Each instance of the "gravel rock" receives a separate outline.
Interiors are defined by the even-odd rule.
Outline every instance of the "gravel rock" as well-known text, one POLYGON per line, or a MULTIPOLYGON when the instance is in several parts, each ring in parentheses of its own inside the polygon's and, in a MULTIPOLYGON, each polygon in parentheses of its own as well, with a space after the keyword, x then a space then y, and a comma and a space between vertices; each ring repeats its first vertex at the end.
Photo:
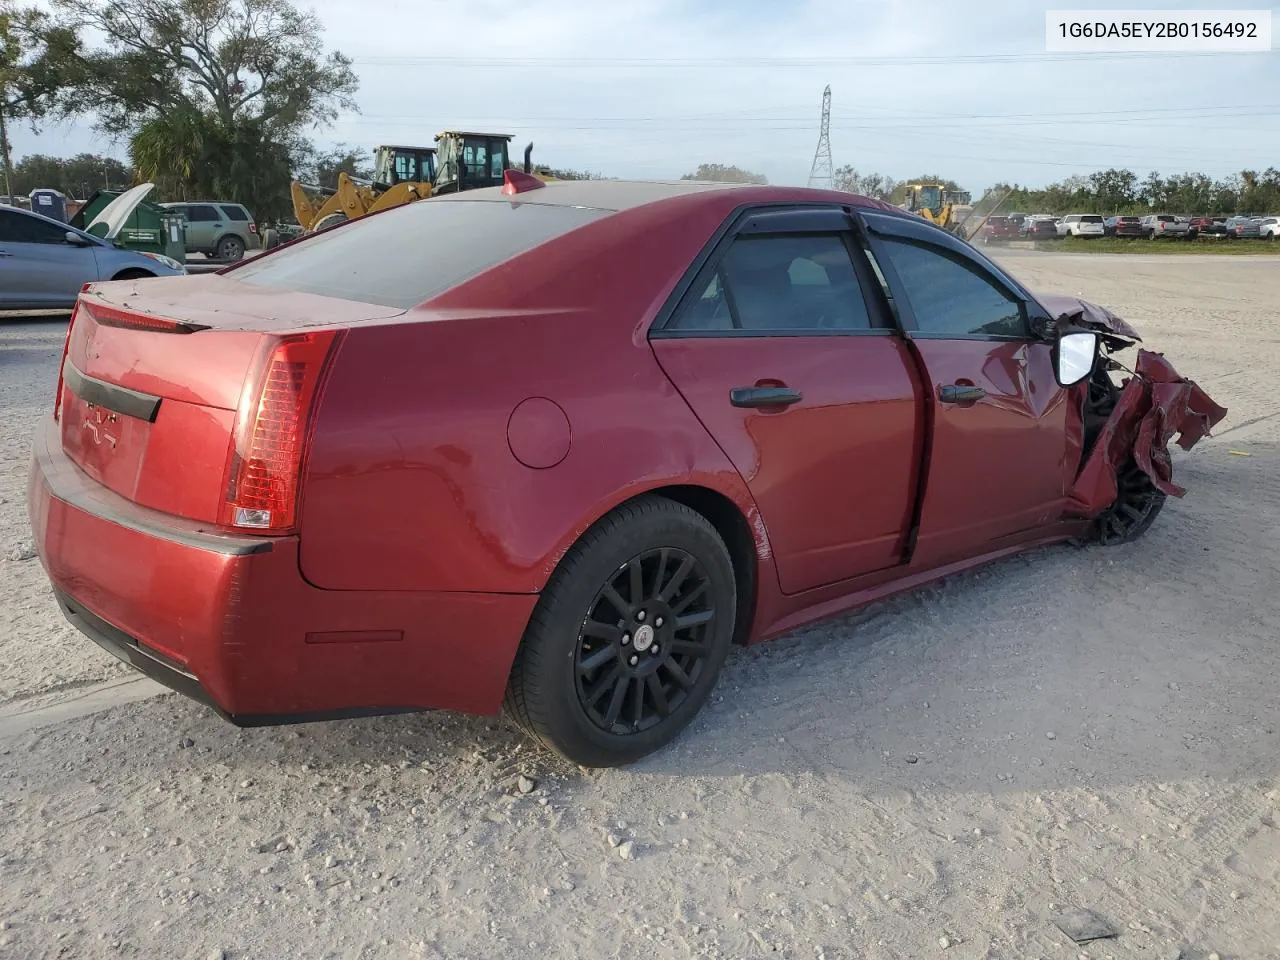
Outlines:
POLYGON ((1046 732, 1046 738, 1050 740, 1056 740, 1058 735, 1054 732, 1046 732))
POLYGON ((529 794, 536 788, 536 782, 521 774, 517 782, 517 788, 521 794, 529 794))
POLYGON ((622 838, 618 835, 614 833, 609 833, 606 838, 607 842, 611 848, 617 848, 622 842, 622 838))
POLYGON ((617 850, 618 855, 621 859, 628 860, 634 860, 637 854, 635 842, 631 840, 627 840, 618 845, 617 850))
POLYGON ((938 940, 939 946, 943 949, 948 949, 952 944, 950 939, 946 936, 941 936, 938 940))
POLYGON ((33 559, 37 556, 33 543, 29 541, 21 541, 11 547, 6 556, 6 560, 14 562, 25 562, 33 559))

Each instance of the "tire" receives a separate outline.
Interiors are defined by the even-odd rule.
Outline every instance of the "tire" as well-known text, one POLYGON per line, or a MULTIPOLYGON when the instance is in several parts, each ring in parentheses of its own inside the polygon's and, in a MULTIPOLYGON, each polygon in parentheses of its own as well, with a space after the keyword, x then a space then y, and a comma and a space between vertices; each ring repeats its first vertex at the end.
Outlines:
POLYGON ((245 251, 245 244, 238 236, 228 235, 218 241, 215 251, 215 259, 220 261, 235 262, 243 258, 245 251))
POLYGON ((513 664, 505 704, 508 715, 535 740, 571 762, 590 767, 613 767, 633 762, 665 746, 685 728, 702 707, 714 687, 733 639, 737 600, 734 570, 728 550, 711 523, 693 509, 658 496, 646 496, 619 507, 588 530, 564 558, 539 600, 513 664))
POLYGON ((262 247, 264 251, 270 250, 276 247, 280 241, 278 231, 272 228, 267 228, 262 231, 262 247))
POLYGON ((312 225, 309 232, 318 232, 329 227, 334 226, 349 219, 345 213, 339 211, 326 216, 312 225))
POLYGON ((1149 478, 1131 458, 1117 474, 1118 498, 1093 522, 1087 539, 1106 547, 1134 541, 1147 532, 1161 511, 1167 499, 1167 495, 1157 489, 1149 478))

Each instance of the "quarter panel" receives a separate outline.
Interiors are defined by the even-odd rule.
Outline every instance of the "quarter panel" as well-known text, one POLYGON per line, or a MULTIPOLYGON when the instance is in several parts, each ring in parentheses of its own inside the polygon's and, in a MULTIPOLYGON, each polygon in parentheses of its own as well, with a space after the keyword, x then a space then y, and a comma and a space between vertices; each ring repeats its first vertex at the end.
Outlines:
POLYGON ((540 590, 569 545, 593 522, 621 501, 664 484, 687 483, 716 488, 750 514, 750 499, 735 471, 661 372, 646 343, 620 342, 617 327, 577 313, 372 326, 350 332, 326 387, 312 441, 302 509, 301 568, 309 582, 326 589, 533 592, 540 590), (570 452, 553 467, 535 470, 518 462, 506 436, 512 411, 527 397, 548 398, 565 411, 570 427, 570 452))

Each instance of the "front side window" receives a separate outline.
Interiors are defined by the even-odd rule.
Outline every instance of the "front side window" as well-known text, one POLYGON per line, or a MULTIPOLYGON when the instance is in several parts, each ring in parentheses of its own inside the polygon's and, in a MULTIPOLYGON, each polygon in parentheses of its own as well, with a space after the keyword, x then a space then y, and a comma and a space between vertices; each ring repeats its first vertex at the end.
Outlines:
POLYGON ((919 333, 943 337, 985 337, 1020 338, 1027 335, 1019 302, 977 269, 947 255, 939 249, 905 240, 885 238, 884 245, 886 255, 899 277, 917 323, 919 333))
POLYGON ((735 239, 709 279, 674 319, 670 329, 687 331, 706 330, 740 330, 746 332, 787 334, 847 330, 866 330, 873 327, 848 250, 840 234, 741 236, 735 239))
POLYGON ((187 216, 189 221, 196 222, 213 222, 219 219, 216 211, 212 206, 204 205, 190 205, 187 209, 187 216))

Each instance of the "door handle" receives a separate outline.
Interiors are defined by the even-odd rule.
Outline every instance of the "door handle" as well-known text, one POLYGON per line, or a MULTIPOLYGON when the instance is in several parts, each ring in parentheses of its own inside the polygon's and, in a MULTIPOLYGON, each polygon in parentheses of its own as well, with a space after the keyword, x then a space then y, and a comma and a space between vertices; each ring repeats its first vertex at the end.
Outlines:
POLYGON ((951 384, 939 386, 939 400, 943 403, 957 403, 978 401, 986 396, 986 391, 981 387, 970 385, 951 384))
POLYGON ((778 406, 785 407, 800 401, 802 397, 802 393, 786 387, 762 387, 755 386, 734 388, 730 390, 730 403, 736 407, 753 408, 778 406))
POLYGON ((5 250, 0 250, 0 257, 10 257, 13 255, 5 250))

